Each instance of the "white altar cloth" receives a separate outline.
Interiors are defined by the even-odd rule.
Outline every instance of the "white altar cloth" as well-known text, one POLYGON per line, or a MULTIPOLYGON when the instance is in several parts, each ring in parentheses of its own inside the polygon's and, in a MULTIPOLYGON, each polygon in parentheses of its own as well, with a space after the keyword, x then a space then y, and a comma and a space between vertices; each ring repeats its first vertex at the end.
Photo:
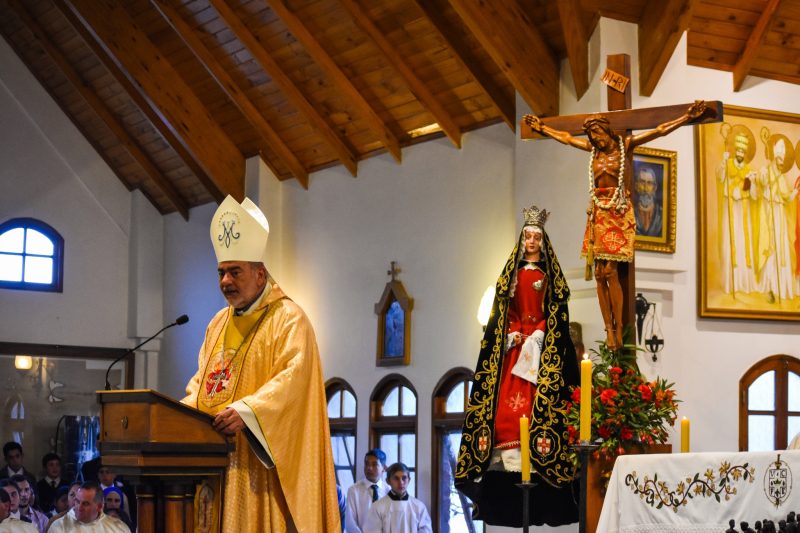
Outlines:
POLYGON ((752 528, 756 520, 770 519, 776 523, 791 511, 800 512, 800 451, 780 451, 770 452, 729 452, 625 455, 617 458, 609 483, 596 533, 647 533, 697 532, 724 533, 729 527, 729 520, 734 519, 738 528, 741 521, 747 521, 752 528), (792 482, 797 475, 797 483, 792 482))

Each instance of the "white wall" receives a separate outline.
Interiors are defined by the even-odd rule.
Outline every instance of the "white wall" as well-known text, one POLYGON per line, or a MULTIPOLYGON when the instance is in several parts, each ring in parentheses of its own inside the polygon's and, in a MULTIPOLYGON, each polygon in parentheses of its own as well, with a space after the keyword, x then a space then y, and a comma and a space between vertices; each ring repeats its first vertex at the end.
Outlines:
POLYGON ((209 230, 210 220, 217 206, 211 203, 190 210, 189 222, 184 221, 177 213, 164 217, 164 296, 163 303, 165 320, 170 321, 185 313, 190 317, 187 324, 173 328, 164 334, 158 362, 158 377, 157 390, 177 398, 183 398, 185 385, 197 369, 198 354, 206 326, 212 317, 225 303, 217 287, 216 259, 210 243, 209 230))
POLYGON ((0 290, 0 339, 14 342, 121 347, 127 345, 128 305, 128 244, 130 236, 131 195, 45 92, 4 41, 0 40, 0 183, 0 221, 21 217, 32 217, 42 220, 57 230, 65 240, 63 293, 0 290))

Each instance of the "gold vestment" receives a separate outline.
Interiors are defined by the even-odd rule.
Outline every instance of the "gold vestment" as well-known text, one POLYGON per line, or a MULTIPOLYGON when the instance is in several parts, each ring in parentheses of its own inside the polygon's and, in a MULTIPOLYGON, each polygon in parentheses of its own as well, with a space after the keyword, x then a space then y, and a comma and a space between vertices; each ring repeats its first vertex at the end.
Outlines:
POLYGON ((199 356, 198 371, 188 384, 183 402, 214 415, 235 401, 242 401, 254 412, 276 467, 268 470, 254 454, 243 431, 235 436, 236 450, 231 455, 225 478, 222 532, 283 532, 294 528, 301 533, 339 533, 341 529, 327 415, 327 409, 321 365, 313 329, 303 311, 282 292, 274 283, 252 314, 234 318, 231 307, 219 311, 208 325, 199 356))

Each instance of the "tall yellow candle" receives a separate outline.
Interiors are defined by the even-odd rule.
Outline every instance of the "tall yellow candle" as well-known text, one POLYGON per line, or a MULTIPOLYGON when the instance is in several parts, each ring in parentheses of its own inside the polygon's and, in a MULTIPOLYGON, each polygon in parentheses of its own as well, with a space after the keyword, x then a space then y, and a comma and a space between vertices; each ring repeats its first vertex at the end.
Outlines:
POLYGON ((579 435, 580 441, 585 442, 590 441, 591 437, 591 399, 592 377, 592 363, 587 354, 584 354, 584 358, 581 362, 580 405, 580 426, 579 435))
POLYGON ((530 459, 529 436, 529 420, 524 414, 520 419, 520 440, 521 462, 521 478, 522 482, 530 482, 530 459))
POLYGON ((690 421, 687 417, 683 417, 681 421, 681 453, 688 453, 690 450, 690 421))

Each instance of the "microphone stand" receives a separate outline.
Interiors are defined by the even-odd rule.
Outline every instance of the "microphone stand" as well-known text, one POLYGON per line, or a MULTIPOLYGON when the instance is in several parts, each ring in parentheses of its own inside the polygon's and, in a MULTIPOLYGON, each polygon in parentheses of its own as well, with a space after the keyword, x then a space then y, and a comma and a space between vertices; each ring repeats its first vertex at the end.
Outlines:
POLYGON ((138 349, 156 337, 164 331, 174 326, 185 324, 188 320, 188 315, 182 315, 173 322, 165 326, 153 335, 137 345, 135 347, 128 350, 112 362, 110 366, 108 367, 105 378, 105 390, 112 390, 112 387, 109 381, 109 377, 110 371, 115 364, 130 354, 134 353, 138 349))

